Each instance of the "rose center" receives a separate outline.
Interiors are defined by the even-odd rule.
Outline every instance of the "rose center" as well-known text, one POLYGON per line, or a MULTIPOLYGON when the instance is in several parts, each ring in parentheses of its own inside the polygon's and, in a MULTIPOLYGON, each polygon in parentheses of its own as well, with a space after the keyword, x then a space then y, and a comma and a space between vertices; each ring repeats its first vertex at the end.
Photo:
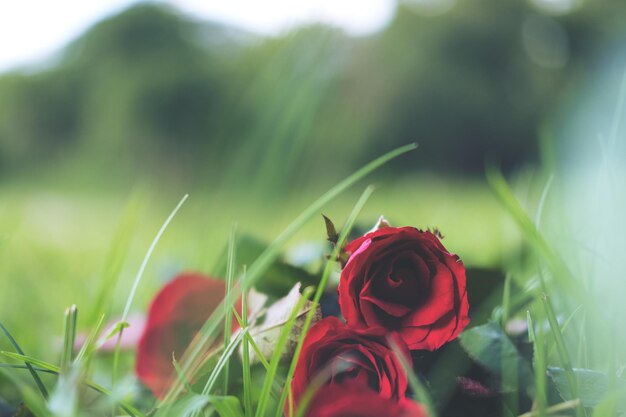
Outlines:
POLYGON ((387 275, 378 277, 377 294, 381 299, 391 302, 409 307, 414 307, 420 305, 424 299, 428 291, 430 271, 422 259, 419 258, 417 254, 411 252, 402 254, 394 259, 390 264, 387 275))

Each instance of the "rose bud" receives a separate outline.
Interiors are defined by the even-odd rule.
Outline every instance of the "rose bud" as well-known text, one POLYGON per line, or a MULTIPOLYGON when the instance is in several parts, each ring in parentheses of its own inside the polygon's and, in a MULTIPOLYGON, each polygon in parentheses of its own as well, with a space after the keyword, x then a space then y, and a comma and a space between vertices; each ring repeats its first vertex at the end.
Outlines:
POLYGON ((308 417, 389 417, 428 417, 424 407, 406 398, 397 401, 385 398, 369 390, 346 386, 332 387, 326 386, 318 390, 309 406, 305 416, 308 417))
MULTIPOLYGON (((225 297, 226 286, 224 281, 207 277, 198 273, 181 273, 163 287, 152 301, 149 310, 146 325, 138 345, 135 370, 140 381, 150 389, 157 398, 162 398, 167 392, 175 377, 175 369, 173 365, 173 356, 179 360, 195 335, 225 297)), ((239 314, 241 304, 237 302, 239 314)), ((233 329, 238 328, 234 320, 233 329)))
MULTIPOLYGON (((293 402, 297 406, 313 380, 323 378, 319 382, 330 387, 341 385, 372 390, 370 395, 396 401, 405 398, 408 384, 406 374, 399 359, 389 345, 387 337, 394 338, 402 355, 411 366, 412 362, 408 349, 400 337, 381 328, 364 330, 357 330, 349 327, 336 317, 327 317, 311 327, 305 338, 292 383, 293 402)), ((288 403, 284 409, 289 410, 288 403)))
POLYGON ((398 332, 411 350, 435 350, 457 337, 469 322, 465 267, 457 256, 448 252, 435 234, 410 227, 383 227, 354 240, 346 246, 346 251, 350 256, 342 271, 338 291, 341 311, 349 326, 356 328, 381 327, 398 332))

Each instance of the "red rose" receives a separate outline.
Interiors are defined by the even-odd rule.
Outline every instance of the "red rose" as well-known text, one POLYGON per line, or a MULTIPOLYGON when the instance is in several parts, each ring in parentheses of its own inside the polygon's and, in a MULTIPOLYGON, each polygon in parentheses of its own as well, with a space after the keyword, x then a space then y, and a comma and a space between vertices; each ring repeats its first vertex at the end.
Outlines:
POLYGON ((205 322, 222 301, 225 295, 226 286, 224 281, 210 278, 198 273, 181 273, 163 287, 153 300, 150 307, 145 328, 138 345, 136 361, 136 373, 140 381, 150 389, 156 397, 161 398, 167 393, 174 376, 174 368, 172 362, 172 354, 179 360, 194 337, 205 322))
POLYGON ((305 417, 428 417, 425 409, 420 405, 406 398, 396 401, 384 398, 371 391, 356 388, 344 387, 330 387, 326 386, 321 388, 315 395, 315 400, 311 402, 305 417))
POLYGON ((384 227, 359 238, 348 244, 346 250, 350 257, 341 274, 339 289, 339 300, 341 311, 349 326, 356 328, 381 327, 398 332, 411 350, 423 349, 434 350, 457 337, 469 321, 465 270, 463 264, 456 255, 449 253, 433 233, 409 227, 396 228, 384 227))
MULTIPOLYGON (((326 385, 332 387, 339 385, 346 385, 352 387, 361 387, 372 391, 372 396, 379 396, 384 399, 396 401, 404 399, 407 389, 407 377, 401 363, 389 346, 387 339, 388 332, 382 328, 363 330, 352 329, 335 317, 328 317, 315 324, 307 333, 297 365, 292 383, 292 390, 295 407, 297 405, 315 377, 322 372, 327 372, 326 385)), ((397 335, 392 334, 408 363, 411 364, 411 358, 407 347, 397 335)), ((290 409, 287 403, 286 410, 290 409)))

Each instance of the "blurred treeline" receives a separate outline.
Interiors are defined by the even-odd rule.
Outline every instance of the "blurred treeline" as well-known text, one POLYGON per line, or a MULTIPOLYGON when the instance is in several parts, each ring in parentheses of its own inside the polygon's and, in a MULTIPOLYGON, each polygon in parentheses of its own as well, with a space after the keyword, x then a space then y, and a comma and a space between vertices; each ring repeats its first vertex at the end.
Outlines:
POLYGON ((426 16, 416 4, 402 3, 388 28, 367 37, 351 37, 339 30, 321 26, 306 27, 275 37, 262 37, 239 29, 195 20, 163 5, 141 3, 94 26, 43 68, 0 76, 0 173, 17 176, 34 169, 53 172, 63 165, 84 166, 80 175, 115 176, 163 174, 169 176, 211 176, 275 187, 299 184, 325 174, 342 175, 392 147, 415 141, 422 147, 416 158, 395 163, 393 170, 438 172, 453 175, 482 175, 485 159, 497 161, 508 171, 538 159, 539 137, 555 116, 555 112, 575 96, 579 84, 612 49, 626 41, 626 9, 620 2, 590 1, 570 13, 556 17, 525 1, 478 0, 461 2, 442 15, 426 16))

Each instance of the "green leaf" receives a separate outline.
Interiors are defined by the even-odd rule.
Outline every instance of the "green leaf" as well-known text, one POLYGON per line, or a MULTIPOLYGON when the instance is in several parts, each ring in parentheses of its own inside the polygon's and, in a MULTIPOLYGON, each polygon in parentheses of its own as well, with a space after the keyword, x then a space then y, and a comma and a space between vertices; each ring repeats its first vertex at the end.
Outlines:
MULTIPOLYGON (((205 410, 209 404, 210 400, 207 396, 204 396, 193 393, 188 393, 178 398, 174 404, 170 404, 166 407, 168 415, 180 417, 189 417, 198 411, 205 410)), ((157 416, 162 415, 162 409, 158 409, 155 415, 157 416)))
MULTIPOLYGON (((301 282, 304 287, 317 285, 319 281, 319 277, 293 265, 287 263, 280 259, 276 259, 270 266, 255 285, 256 289, 261 292, 276 297, 281 297, 287 294, 296 282, 301 282)), ((241 235, 237 237, 234 249, 237 255, 237 263, 240 265, 250 265, 267 249, 268 245, 264 242, 249 235, 241 235)), ((227 275, 228 265, 228 255, 229 249, 226 248, 213 271, 214 275, 220 277, 227 275)))
MULTIPOLYGON (((594 408, 600 405, 604 401, 608 391, 608 377, 606 373, 587 369, 574 368, 573 371, 578 384, 582 405, 587 408, 594 408)), ((555 367, 548 367, 548 374, 554 383, 559 393, 564 400, 568 400, 575 399, 571 392, 566 372, 563 368, 555 367)), ((626 411, 626 398, 622 398, 616 405, 618 410, 622 411, 626 411)), ((626 381, 617 380, 621 382, 621 389, 626 390, 626 381)))
POLYGON ((469 356, 499 377, 501 377, 503 364, 516 365, 520 380, 528 382, 533 380, 533 374, 529 363, 520 353, 514 344, 496 322, 490 322, 484 325, 474 327, 462 333, 460 337, 461 346, 465 349, 469 356))
POLYGON ((238 398, 233 396, 210 396, 209 399, 210 404, 213 405, 220 417, 245 417, 242 409, 241 404, 238 398))

